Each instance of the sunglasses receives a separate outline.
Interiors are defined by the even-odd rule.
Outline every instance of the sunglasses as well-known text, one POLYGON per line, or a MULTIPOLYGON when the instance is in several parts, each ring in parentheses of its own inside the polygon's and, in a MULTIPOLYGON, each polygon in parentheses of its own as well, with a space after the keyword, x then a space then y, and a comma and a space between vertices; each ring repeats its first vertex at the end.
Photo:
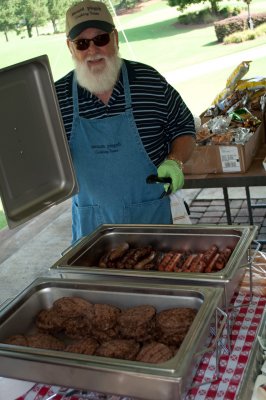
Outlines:
POLYGON ((109 33, 106 33, 98 35, 91 39, 78 39, 70 41, 73 42, 75 46, 78 51, 83 51, 87 50, 90 46, 90 42, 93 42, 95 46, 100 47, 106 46, 110 41, 110 35, 109 33))

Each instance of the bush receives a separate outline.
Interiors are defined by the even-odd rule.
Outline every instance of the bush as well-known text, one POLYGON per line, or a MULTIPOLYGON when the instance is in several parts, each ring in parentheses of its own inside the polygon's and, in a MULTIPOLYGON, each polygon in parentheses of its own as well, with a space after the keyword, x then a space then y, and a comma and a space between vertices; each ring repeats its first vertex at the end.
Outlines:
MULTIPOLYGON (((229 18, 214 22, 214 26, 216 35, 218 42, 223 42, 225 37, 226 37, 236 32, 243 31, 247 29, 248 29, 248 25, 247 16, 246 14, 241 14, 241 15, 229 18)), ((261 13, 259 14, 252 14, 251 17, 253 22, 254 28, 255 28, 261 24, 266 22, 266 13, 261 13)))
POLYGON ((214 16, 213 16, 210 9, 207 8, 196 12, 192 12, 185 14, 182 15, 177 18, 178 23, 187 25, 192 24, 207 24, 212 23, 218 18, 214 16))
MULTIPOLYGON (((217 15, 213 14, 210 8, 206 8, 196 12, 192 12, 185 14, 183 14, 177 18, 178 22, 178 23, 187 25, 192 24, 208 24, 212 23, 218 19, 225 18, 229 16, 237 15, 241 10, 242 9, 235 7, 227 6, 220 9, 217 15)), ((169 5, 171 0, 170 0, 168 1, 169 5)))
POLYGON ((214 27, 216 35, 218 42, 223 42, 224 38, 235 32, 242 31, 247 28, 247 21, 245 16, 245 18, 238 16, 237 17, 233 17, 218 21, 214 23, 214 27))
POLYGON ((219 16, 226 18, 238 15, 242 10, 243 9, 239 7, 225 6, 219 10, 219 16))
POLYGON ((256 27, 255 29, 257 36, 261 36, 266 35, 266 22, 256 27))
POLYGON ((224 44, 239 43, 249 40, 253 40, 260 36, 266 35, 266 23, 265 23, 252 30, 249 29, 241 32, 237 32, 230 35, 224 38, 223 42, 224 44))

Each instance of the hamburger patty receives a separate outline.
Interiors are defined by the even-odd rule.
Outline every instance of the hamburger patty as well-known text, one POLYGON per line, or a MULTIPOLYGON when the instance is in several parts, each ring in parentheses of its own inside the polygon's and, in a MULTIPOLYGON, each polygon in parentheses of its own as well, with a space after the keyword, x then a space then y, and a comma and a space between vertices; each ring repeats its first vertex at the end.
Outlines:
POLYGON ((4 341, 3 342, 3 343, 8 344, 20 346, 28 346, 28 342, 26 337, 27 336, 18 334, 19 335, 13 335, 9 337, 9 338, 4 341))
POLYGON ((116 325, 117 321, 117 318, 121 312, 119 308, 112 305, 106 304, 94 304, 94 313, 93 324, 94 328, 95 328, 102 331, 106 331, 112 328, 116 325))
POLYGON ((83 315, 80 315, 80 316, 69 318, 64 321, 63 326, 65 335, 70 338, 77 339, 81 339, 88 336, 90 334, 91 330, 91 326, 92 324, 90 319, 83 315))
POLYGON ((133 307, 123 310, 118 319, 119 330, 122 337, 131 338, 140 341, 144 341, 148 340, 152 338, 155 324, 155 320, 156 310, 153 306, 147 305, 141 305, 133 307))
POLYGON ((156 326, 163 332, 168 333, 175 333, 188 327, 192 324, 197 312, 195 309, 187 308, 174 308, 172 309, 164 310, 157 314, 156 319, 156 326))
POLYGON ((65 345, 63 342, 49 334, 39 333, 40 334, 36 334, 27 336, 27 340, 28 344, 29 347, 40 348, 54 350, 63 350, 65 349, 65 345))
POLYGON ((101 343, 109 341, 114 339, 118 339, 119 337, 119 331, 118 326, 114 326, 114 327, 107 330, 101 330, 93 329, 91 335, 97 340, 101 343))
POLYGON ((123 311, 122 312, 118 319, 119 325, 125 327, 130 326, 128 325, 136 326, 140 326, 148 322, 154 317, 156 313, 156 309, 152 306, 148 305, 142 305, 138 306, 135 306, 127 309, 123 311))
POLYGON ((164 310, 157 314, 156 319, 156 338, 158 341, 167 345, 171 345, 179 347, 184 339, 195 317, 197 312, 195 309, 185 308, 176 308, 172 309, 164 310))
POLYGON ((45 309, 41 310, 37 315, 35 319, 35 323, 38 328, 42 331, 49 332, 53 333, 61 331, 63 329, 62 325, 64 321, 64 318, 53 309, 52 308, 47 310, 45 309))
POLYGON ((95 339, 91 338, 87 338, 68 345, 65 349, 66 352, 72 352, 81 354, 92 355, 94 354, 99 344, 95 339))
POLYGON ((134 360, 140 348, 140 344, 133 340, 131 340, 116 339, 106 342, 104 342, 96 351, 95 355, 99 356, 115 358, 129 360, 134 360))
POLYGON ((93 306, 94 305, 82 298, 76 297, 62 297, 54 302, 53 307, 53 308, 62 318, 66 318, 77 317, 81 315, 85 315, 89 318, 93 318, 93 306))
POLYGON ((172 358, 174 354, 172 350, 169 347, 162 343, 156 342, 152 342, 144 345, 138 354, 137 353, 136 361, 139 361, 149 363, 156 363, 154 364, 165 362, 172 358))
POLYGON ((43 333, 36 333, 38 334, 26 335, 13 335, 3 342, 7 344, 8 344, 38 348, 48 349, 53 350, 64 350, 65 346, 64 342, 61 341, 53 336, 49 334, 43 333))

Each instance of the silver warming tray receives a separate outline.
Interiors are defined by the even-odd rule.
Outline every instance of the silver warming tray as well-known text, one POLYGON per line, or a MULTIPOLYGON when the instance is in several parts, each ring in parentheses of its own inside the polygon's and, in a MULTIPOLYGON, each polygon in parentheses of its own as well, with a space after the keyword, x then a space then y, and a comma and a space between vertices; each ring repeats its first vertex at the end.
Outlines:
POLYGON ((217 350, 226 319, 226 314, 220 310, 223 289, 218 288, 187 286, 158 285, 143 283, 139 281, 123 282, 109 282, 108 276, 97 281, 68 280, 59 278, 39 278, 29 286, 8 304, 3 307, 0 312, 0 342, 14 334, 25 334, 33 332, 33 319, 37 312, 44 308, 50 307, 56 299, 65 296, 78 296, 95 303, 110 303, 122 309, 136 305, 149 304, 155 306, 158 312, 164 309, 176 307, 189 307, 197 309, 197 314, 177 354, 167 362, 159 364, 152 364, 71 353, 61 351, 45 350, 0 343, 0 376, 79 388, 92 391, 131 396, 137 398, 148 400, 179 400, 190 387, 194 373, 200 360, 211 340, 205 340, 211 337, 209 333, 215 326, 216 335, 207 351, 217 350))
POLYGON ((110 279, 130 279, 134 278, 150 280, 154 279, 172 284, 191 284, 221 287, 224 289, 224 307, 227 307, 244 274, 249 261, 249 249, 257 231, 257 227, 250 226, 180 225, 103 225, 90 235, 82 239, 71 247, 51 268, 60 273, 62 277, 78 277, 84 279, 90 276, 109 274, 110 279), (220 272, 204 273, 186 273, 134 270, 103 268, 97 267, 101 255, 126 241, 134 247, 145 246, 149 245, 159 251, 166 252, 170 250, 192 250, 196 252, 203 252, 214 244, 221 248, 228 246, 234 250, 225 267, 220 272))

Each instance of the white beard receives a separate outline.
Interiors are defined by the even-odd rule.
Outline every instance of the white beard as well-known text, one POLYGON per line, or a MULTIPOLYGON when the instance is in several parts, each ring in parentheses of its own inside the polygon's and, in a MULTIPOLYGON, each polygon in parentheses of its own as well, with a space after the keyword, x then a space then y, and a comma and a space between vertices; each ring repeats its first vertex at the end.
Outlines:
POLYGON ((94 94, 98 94, 106 92, 112 90, 118 78, 120 69, 121 67, 122 61, 117 52, 112 57, 100 56, 100 55, 92 57, 88 56, 83 62, 80 62, 73 57, 76 67, 76 74, 79 85, 94 94), (87 64, 87 61, 90 61, 99 59, 104 58, 107 66, 100 70, 96 67, 90 69, 87 64))

